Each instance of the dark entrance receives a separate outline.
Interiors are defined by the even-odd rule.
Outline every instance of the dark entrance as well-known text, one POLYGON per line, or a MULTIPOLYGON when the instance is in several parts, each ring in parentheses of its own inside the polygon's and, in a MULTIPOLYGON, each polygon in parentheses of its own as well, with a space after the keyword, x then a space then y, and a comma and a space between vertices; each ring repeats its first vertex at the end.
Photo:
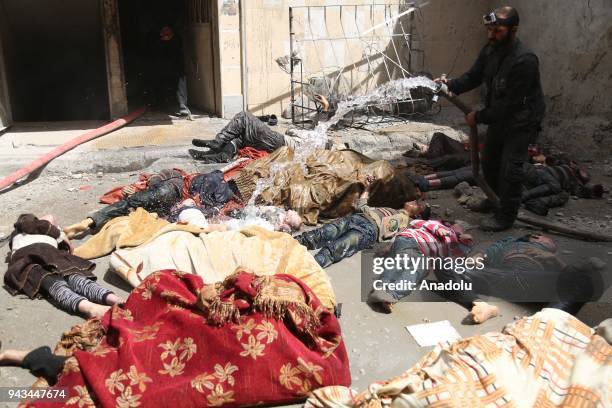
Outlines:
POLYGON ((184 43, 183 39, 185 15, 184 10, 184 2, 180 0, 119 0, 119 7, 126 86, 130 109, 145 104, 156 109, 169 113, 178 111, 177 90, 180 77, 184 77, 184 43))
POLYGON ((179 78, 185 78, 180 94, 187 97, 187 104, 191 109, 211 113, 220 113, 218 51, 215 45, 218 41, 215 0, 119 0, 119 10, 121 29, 124 68, 129 106, 133 109, 144 104, 163 113, 176 113, 179 109, 178 93, 179 87, 179 78))
POLYGON ((100 5, 98 0, 2 0, 5 25, 2 29, 5 61, 13 121, 50 121, 108 119, 109 115, 105 58, 100 15, 100 5))

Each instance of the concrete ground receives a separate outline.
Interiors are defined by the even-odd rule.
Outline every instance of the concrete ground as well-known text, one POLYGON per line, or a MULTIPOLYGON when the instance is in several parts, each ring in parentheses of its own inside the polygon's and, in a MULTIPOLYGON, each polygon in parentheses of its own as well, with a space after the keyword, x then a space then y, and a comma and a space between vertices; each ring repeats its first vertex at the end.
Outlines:
MULTIPOLYGON (((53 162, 35 179, 0 195, 0 236, 9 234, 18 214, 31 212, 36 214, 53 213, 63 226, 82 220, 90 212, 100 207, 98 196, 116 186, 134 181, 139 172, 171 167, 181 167, 187 170, 208 171, 214 167, 199 165, 188 158, 187 149, 192 137, 212 138, 223 125, 223 120, 203 117, 191 122, 181 120, 174 123, 159 115, 151 115, 126 128, 80 147, 53 162)), ((425 302, 416 295, 397 306, 392 314, 386 315, 375 312, 360 300, 360 254, 332 266, 328 270, 339 302, 343 304, 341 322, 350 361, 354 387, 363 390, 370 382, 400 374, 432 348, 420 348, 404 328, 408 325, 448 319, 463 337, 501 329, 516 317, 530 314, 538 309, 536 305, 517 305, 499 301, 501 315, 479 326, 463 324, 467 310, 433 295, 425 302)), ((42 345, 53 346, 64 331, 83 320, 79 317, 67 314, 53 307, 46 300, 30 300, 20 296, 14 297, 0 290, 0 340, 3 348, 28 349, 42 345)), ((98 124, 90 123, 70 123, 57 130, 58 124, 19 125, 0 137, 0 177, 3 177, 54 146, 98 124)), ((436 123, 411 123, 373 132, 355 131, 341 131, 335 137, 335 141, 374 156, 388 157, 395 145, 395 152, 402 152, 415 141, 430 137, 433 130, 461 134, 462 129, 457 120, 451 120, 452 128, 436 123)), ((578 227, 588 228, 612 234, 612 200, 606 197, 602 200, 570 200, 567 206, 551 213, 550 218, 578 227)), ((589 243, 557 236, 561 257, 568 261, 597 256, 609 264, 612 259, 612 246, 608 243, 589 243)), ((429 199, 437 214, 447 219, 458 219, 476 226, 481 215, 469 212, 457 204, 450 191, 429 193, 429 199)), ((98 281, 123 296, 128 296, 129 286, 108 271, 108 257, 96 260, 98 281)), ((590 326, 612 315, 609 291, 606 298, 609 303, 587 304, 577 316, 590 326)), ((35 379, 22 369, 2 367, 0 371, 0 387, 30 386, 35 379)), ((512 232, 492 234, 471 230, 477 242, 491 241, 511 234, 517 236, 534 230, 518 223, 512 232)), ((595 180, 610 184, 612 179, 602 177, 604 164, 590 163, 595 180)), ((2 276, 7 267, 4 263, 0 268, 2 276)))

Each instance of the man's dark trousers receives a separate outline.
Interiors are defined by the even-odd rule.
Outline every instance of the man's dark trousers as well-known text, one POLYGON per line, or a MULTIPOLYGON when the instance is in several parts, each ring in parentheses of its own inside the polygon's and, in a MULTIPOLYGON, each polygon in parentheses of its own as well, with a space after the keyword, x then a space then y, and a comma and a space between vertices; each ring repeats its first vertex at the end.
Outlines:
POLYGON ((488 127, 486 140, 484 146, 482 162, 482 169, 486 181, 499 197, 501 206, 499 215, 505 218, 515 220, 521 203, 521 196, 525 171, 525 164, 528 159, 528 146, 534 135, 534 131, 529 129, 519 130, 514 130, 493 124, 488 127))
POLYGON ((182 196, 181 190, 176 183, 170 180, 165 180, 144 190, 128 196, 124 199, 103 208, 88 216, 94 221, 95 228, 100 228, 110 220, 117 217, 128 215, 131 209, 135 209, 141 207, 150 212, 155 212, 162 216, 169 213, 171 208, 181 200, 182 196))

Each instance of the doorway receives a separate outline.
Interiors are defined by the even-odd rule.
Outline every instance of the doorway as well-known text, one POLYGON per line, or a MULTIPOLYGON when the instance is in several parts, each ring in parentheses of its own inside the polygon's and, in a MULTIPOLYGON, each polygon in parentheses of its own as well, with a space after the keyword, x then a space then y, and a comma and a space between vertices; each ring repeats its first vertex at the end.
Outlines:
POLYGON ((130 109, 144 105, 155 111, 171 114, 177 113, 180 109, 180 95, 187 95, 187 104, 190 108, 213 114, 219 113, 216 88, 216 76, 215 71, 218 59, 214 44, 215 9, 213 0, 119 0, 119 12, 127 96, 130 109))
POLYGON ((3 39, 4 63, 7 74, 6 82, 10 99, 10 108, 13 121, 58 121, 107 119, 109 115, 106 77, 105 54, 102 36, 99 0, 3 0, 0 10, 3 14, 2 35, 3 39))

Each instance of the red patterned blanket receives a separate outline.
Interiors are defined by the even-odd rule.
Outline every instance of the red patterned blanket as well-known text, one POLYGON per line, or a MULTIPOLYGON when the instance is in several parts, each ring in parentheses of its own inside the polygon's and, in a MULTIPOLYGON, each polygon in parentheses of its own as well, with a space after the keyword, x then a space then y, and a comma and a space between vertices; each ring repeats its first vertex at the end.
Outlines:
MULTIPOLYGON (((204 285, 199 276, 164 270, 152 275, 134 290, 124 307, 114 307, 101 322, 91 320, 65 334, 55 353, 70 355, 56 387, 67 387, 71 393, 68 401, 58 405, 81 408, 96 405, 108 407, 170 407, 235 406, 288 403, 304 400, 311 390, 324 386, 350 384, 349 364, 338 321, 332 313, 323 307, 312 291, 300 281, 289 275, 261 277, 245 272, 240 272, 215 285, 204 285)), ((36 402, 31 406, 53 406, 53 404, 36 402)))

